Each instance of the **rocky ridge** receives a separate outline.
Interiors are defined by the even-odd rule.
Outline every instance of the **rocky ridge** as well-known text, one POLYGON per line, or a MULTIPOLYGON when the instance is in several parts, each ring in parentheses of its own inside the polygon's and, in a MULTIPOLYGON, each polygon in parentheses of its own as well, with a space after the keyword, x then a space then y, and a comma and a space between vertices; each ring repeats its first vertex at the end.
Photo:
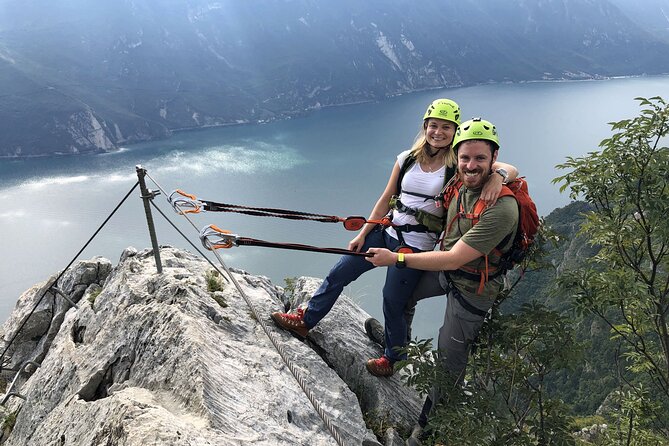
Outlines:
POLYGON ((403 445, 399 432, 405 433, 417 416, 422 399, 397 376, 382 380, 367 373, 363 362, 382 353, 380 347, 367 339, 362 325, 368 315, 349 299, 342 295, 330 314, 302 341, 277 328, 269 317, 270 312, 303 305, 320 282, 311 278, 296 279, 291 295, 265 278, 234 270, 233 274, 261 320, 256 319, 240 292, 232 284, 214 276, 210 265, 192 253, 162 246, 163 274, 157 274, 151 250, 125 249, 117 266, 102 257, 78 262, 60 278, 56 295, 51 287, 56 275, 24 292, 3 328, 5 347, 16 336, 6 354, 3 377, 13 384, 5 393, 2 443, 6 445, 238 445, 245 444, 288 445, 328 445, 337 443, 268 337, 273 336, 283 348, 287 359, 298 370, 346 445, 403 445), (33 314, 25 319, 43 294, 33 314))

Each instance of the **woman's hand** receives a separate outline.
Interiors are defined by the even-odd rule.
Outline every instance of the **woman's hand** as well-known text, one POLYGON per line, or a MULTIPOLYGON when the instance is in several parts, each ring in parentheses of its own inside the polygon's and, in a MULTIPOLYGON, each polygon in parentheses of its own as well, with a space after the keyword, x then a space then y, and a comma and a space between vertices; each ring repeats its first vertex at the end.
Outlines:
POLYGON ((486 207, 492 207, 496 202, 503 185, 504 180, 502 176, 494 172, 493 171, 484 186, 481 193, 480 198, 482 200, 486 203, 486 207))
POLYGON ((356 237, 349 242, 348 247, 349 250, 357 252, 360 252, 363 246, 365 241, 366 235, 361 232, 356 236, 356 237))

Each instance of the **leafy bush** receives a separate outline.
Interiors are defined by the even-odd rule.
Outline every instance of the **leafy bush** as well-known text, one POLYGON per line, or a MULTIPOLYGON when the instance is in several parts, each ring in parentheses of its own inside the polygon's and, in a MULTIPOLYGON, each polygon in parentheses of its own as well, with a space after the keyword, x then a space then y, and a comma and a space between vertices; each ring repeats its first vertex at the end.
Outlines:
POLYGON ((646 444, 657 436, 669 438, 669 218, 669 186, 669 148, 661 145, 669 133, 669 106, 660 96, 648 99, 637 98, 642 108, 638 117, 611 123, 613 135, 600 143, 601 150, 580 158, 570 158, 558 168, 570 171, 553 181, 561 184, 561 190, 569 189, 571 198, 584 197, 594 208, 587 214, 580 233, 586 236, 589 243, 600 247, 598 253, 578 268, 564 271, 558 279, 559 286, 567 292, 574 309, 581 314, 592 314, 604 323, 619 346, 615 360, 620 389, 613 414, 618 420, 619 439, 626 438, 623 444, 646 444))
POLYGON ((225 284, 222 279, 218 271, 212 269, 205 273, 205 278, 207 286, 207 290, 213 293, 217 291, 223 291, 225 287, 225 284))

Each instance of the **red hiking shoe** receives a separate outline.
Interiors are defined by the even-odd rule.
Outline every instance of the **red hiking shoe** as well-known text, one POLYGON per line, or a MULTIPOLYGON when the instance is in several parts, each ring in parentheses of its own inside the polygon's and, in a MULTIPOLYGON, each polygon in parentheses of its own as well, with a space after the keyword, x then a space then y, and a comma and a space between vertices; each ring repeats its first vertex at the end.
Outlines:
POLYGON ((393 375, 394 371, 394 367, 392 362, 384 354, 381 358, 375 359, 371 359, 367 361, 366 366, 367 370, 373 375, 381 377, 389 377, 393 375))
POLYGON ((306 338, 309 330, 306 326, 303 319, 305 311, 299 307, 296 313, 287 313, 275 312, 271 314, 271 317, 278 326, 295 334, 302 338, 306 338))

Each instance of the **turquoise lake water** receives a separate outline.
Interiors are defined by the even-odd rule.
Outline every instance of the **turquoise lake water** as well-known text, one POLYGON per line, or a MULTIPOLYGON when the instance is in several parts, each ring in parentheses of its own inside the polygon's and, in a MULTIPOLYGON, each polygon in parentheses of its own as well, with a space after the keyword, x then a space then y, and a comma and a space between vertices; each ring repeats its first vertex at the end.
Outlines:
MULTIPOLYGON (((134 145, 117 153, 95 156, 38 158, 23 160, 0 159, 0 193, 5 207, 0 211, 0 229, 3 235, 2 264, 0 271, 0 319, 5 320, 22 292, 66 265, 136 181, 135 165, 141 164, 166 192, 179 188, 207 200, 253 206, 284 208, 338 216, 367 215, 385 186, 397 153, 410 145, 420 125, 425 108, 434 98, 449 97, 461 103, 464 118, 481 116, 497 124, 501 141, 500 160, 516 165, 527 179, 542 216, 570 201, 550 181, 560 173, 554 168, 568 156, 579 156, 596 149, 599 142, 610 134, 608 122, 635 116, 640 108, 634 98, 660 95, 669 99, 669 77, 644 77, 600 81, 490 85, 415 93, 378 103, 347 106, 316 111, 303 118, 268 124, 209 129, 178 133, 168 140, 134 145)), ((291 221, 218 213, 207 213, 192 217, 198 228, 212 223, 239 235, 272 241, 302 243, 326 247, 344 247, 355 234, 345 231, 341 225, 291 221)), ((284 278, 298 276, 324 277, 337 258, 333 255, 240 246, 220 252, 228 265, 270 278, 281 286, 284 278)), ((124 205, 81 257, 105 256, 115 263, 123 249, 131 245, 141 250, 150 245, 141 199, 137 191, 124 205)), ((374 316, 382 317, 380 292, 385 271, 375 269, 350 286, 345 292, 374 316)), ((421 304, 413 333, 421 337, 435 337, 443 314, 444 299, 436 298, 421 304)), ((155 213, 159 243, 193 250, 159 215, 155 213)), ((162 194, 155 201, 199 247, 196 231, 183 218, 173 213, 162 194)))

